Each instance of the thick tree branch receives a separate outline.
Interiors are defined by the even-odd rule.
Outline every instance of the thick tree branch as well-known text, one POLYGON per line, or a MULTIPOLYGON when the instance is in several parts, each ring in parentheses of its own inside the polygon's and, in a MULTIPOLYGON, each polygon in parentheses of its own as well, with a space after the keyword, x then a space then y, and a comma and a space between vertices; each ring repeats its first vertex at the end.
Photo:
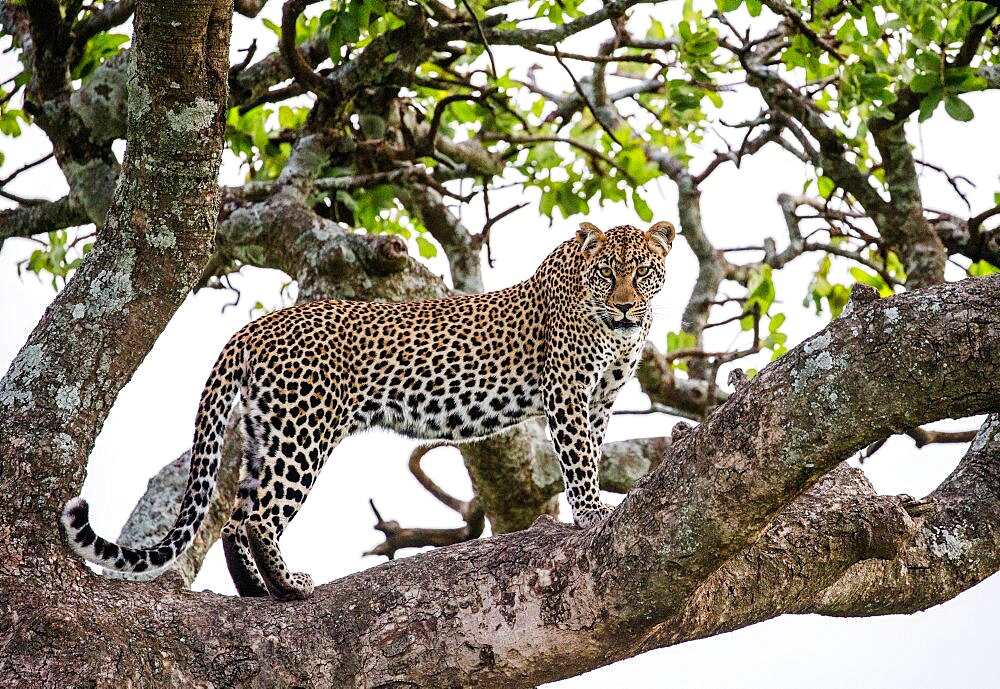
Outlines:
MULTIPOLYGON (((494 45, 516 45, 521 46, 554 45, 568 37, 608 20, 622 15, 629 8, 639 4, 655 3, 660 0, 612 0, 605 3, 601 9, 551 29, 526 30, 518 29, 496 30, 486 30, 486 39, 494 45)), ((466 40, 475 41, 474 36, 469 36, 466 40)))
POLYGON ((961 254, 974 261, 984 260, 994 265, 1000 265, 1000 230, 995 228, 991 230, 985 230, 981 227, 973 228, 968 220, 950 214, 940 213, 930 219, 930 223, 950 254, 961 254))
POLYGON ((936 508, 923 519, 920 529, 898 558, 879 562, 871 561, 859 562, 826 590, 804 611, 841 616, 856 616, 909 613, 925 609, 970 587, 1000 569, 1000 421, 1000 416, 993 414, 984 423, 968 451, 946 481, 928 497, 936 508))
POLYGON ((478 293, 484 291, 481 270, 480 245, 474 241, 474 236, 454 213, 445 205, 443 196, 434 189, 427 187, 398 188, 398 194, 405 206, 420 219, 429 232, 445 251, 450 267, 452 282, 456 290, 463 293, 478 293))

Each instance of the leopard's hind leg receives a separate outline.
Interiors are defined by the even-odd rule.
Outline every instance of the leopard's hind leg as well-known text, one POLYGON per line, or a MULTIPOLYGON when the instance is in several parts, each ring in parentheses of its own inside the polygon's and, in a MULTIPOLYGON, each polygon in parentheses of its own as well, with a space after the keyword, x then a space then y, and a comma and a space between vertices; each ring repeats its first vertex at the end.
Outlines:
POLYGON ((245 528, 241 527, 235 535, 223 537, 223 549, 229 572, 238 593, 241 597, 269 597, 268 589, 256 566, 251 551, 248 537, 245 528))
MULTIPOLYGON (((266 589, 273 597, 284 600, 305 598, 312 593, 312 580, 307 574, 290 572, 277 545, 284 530, 300 509, 328 455, 349 429, 332 414, 336 407, 331 394, 321 390, 320 395, 288 396, 283 406, 272 405, 266 418, 261 414, 259 427, 264 429, 260 446, 262 451, 259 463, 249 468, 258 470, 256 483, 250 475, 245 485, 252 498, 244 501, 246 515, 238 515, 246 534, 248 550, 266 589)), ((237 539, 235 545, 240 546, 241 540, 237 539)))
POLYGON ((254 562, 244 522, 248 514, 253 510, 252 506, 257 494, 263 458, 263 449, 268 433, 266 420, 252 402, 244 401, 242 420, 243 444, 240 478, 236 505, 229 521, 222 530, 223 550, 230 574, 239 595, 245 597, 268 597, 268 589, 254 562))

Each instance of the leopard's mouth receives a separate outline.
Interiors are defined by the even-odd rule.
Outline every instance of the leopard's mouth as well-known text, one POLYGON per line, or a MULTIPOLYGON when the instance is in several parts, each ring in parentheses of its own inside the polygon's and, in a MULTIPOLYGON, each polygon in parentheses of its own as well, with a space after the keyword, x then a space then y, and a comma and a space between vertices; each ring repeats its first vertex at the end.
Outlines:
POLYGON ((626 319, 620 319, 622 320, 612 321, 610 325, 615 330, 628 330, 636 328, 640 325, 639 322, 626 319))

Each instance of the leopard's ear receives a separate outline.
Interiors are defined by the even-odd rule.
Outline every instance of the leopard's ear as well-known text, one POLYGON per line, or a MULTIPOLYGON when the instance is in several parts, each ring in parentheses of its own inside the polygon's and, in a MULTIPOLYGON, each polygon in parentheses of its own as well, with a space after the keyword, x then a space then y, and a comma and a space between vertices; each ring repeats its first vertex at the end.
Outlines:
POLYGON ((591 253, 595 250, 605 241, 605 233, 589 222, 582 222, 579 229, 576 233, 576 239, 581 249, 585 253, 591 253))
POLYGON ((660 221, 651 226, 649 230, 645 233, 645 236, 650 248, 661 257, 665 257, 672 248, 672 243, 676 235, 676 230, 672 223, 665 221, 660 221))

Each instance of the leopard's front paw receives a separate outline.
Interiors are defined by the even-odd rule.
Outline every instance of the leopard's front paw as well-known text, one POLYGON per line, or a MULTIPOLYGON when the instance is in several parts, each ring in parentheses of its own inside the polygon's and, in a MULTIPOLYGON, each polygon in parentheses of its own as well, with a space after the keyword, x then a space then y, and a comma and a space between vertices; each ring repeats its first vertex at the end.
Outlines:
POLYGON ((599 523, 605 519, 614 511, 614 507, 603 504, 599 507, 580 511, 574 515, 574 523, 581 528, 588 528, 599 523))

